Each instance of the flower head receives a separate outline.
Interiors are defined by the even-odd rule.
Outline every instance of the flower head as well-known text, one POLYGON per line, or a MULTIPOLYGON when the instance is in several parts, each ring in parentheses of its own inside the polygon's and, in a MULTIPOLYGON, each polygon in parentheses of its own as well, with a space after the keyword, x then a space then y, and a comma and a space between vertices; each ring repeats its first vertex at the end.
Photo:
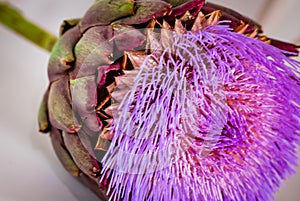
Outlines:
POLYGON ((115 199, 158 200, 269 200, 278 188, 282 180, 293 171, 291 165, 295 165, 297 159, 296 148, 299 142, 300 127, 299 120, 300 111, 299 104, 300 97, 297 74, 300 64, 284 55, 282 51, 262 42, 231 31, 228 26, 220 23, 196 31, 172 32, 171 43, 167 47, 152 49, 152 53, 145 58, 140 68, 135 69, 136 73, 133 81, 127 73, 119 78, 116 91, 112 92, 112 97, 116 100, 112 106, 115 113, 111 131, 114 135, 110 148, 102 162, 104 166, 103 173, 111 175, 110 186, 112 190, 111 196, 115 199), (121 98, 117 96, 123 91, 128 92, 121 98))

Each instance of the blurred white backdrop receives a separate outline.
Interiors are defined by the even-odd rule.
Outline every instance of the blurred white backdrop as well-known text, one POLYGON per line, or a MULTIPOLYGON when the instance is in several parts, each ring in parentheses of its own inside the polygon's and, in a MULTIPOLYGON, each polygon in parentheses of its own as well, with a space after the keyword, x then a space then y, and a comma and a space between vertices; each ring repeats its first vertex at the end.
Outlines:
MULTIPOLYGON (((36 116, 40 101, 48 84, 46 71, 49 53, 33 45, 0 25, 0 98, 0 137, 0 201, 52 201, 56 200, 75 201, 98 201, 96 197, 82 185, 66 173, 56 157, 50 143, 48 135, 43 135, 38 132, 36 116)), ((210 2, 220 3, 236 10, 260 22, 264 27, 265 32, 271 37, 300 43, 300 14, 297 10, 300 6, 300 0, 211 0, 210 2)), ((94 0, 7 0, 24 12, 27 17, 53 33, 58 34, 59 27, 63 19, 68 19, 82 16, 94 0)), ((298 189, 300 185, 300 167, 296 175, 288 179, 276 196, 277 201, 299 201, 300 193, 298 189)))

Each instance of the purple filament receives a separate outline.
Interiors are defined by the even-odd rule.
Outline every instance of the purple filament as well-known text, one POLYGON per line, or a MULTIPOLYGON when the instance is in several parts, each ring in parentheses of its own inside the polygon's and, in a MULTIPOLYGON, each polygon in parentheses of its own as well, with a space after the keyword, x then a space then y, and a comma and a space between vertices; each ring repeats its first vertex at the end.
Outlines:
POLYGON ((110 174, 110 200, 198 200, 272 200, 273 193, 279 188, 281 181, 294 171, 292 166, 297 164, 297 148, 299 144, 300 124, 300 112, 299 73, 300 63, 285 56, 281 50, 254 39, 232 32, 226 25, 216 24, 194 33, 189 31, 182 35, 173 34, 174 43, 159 55, 153 53, 147 57, 137 74, 134 83, 120 103, 111 128, 114 135, 111 145, 103 160, 103 175, 110 174))

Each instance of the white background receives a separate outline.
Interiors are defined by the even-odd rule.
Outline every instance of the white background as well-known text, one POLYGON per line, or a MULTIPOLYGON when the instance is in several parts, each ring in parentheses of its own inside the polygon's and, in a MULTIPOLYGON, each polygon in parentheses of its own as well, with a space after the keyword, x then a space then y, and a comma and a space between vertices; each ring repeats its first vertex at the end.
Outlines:
MULTIPOLYGON (((55 156, 50 143, 49 136, 38 133, 36 114, 44 91, 48 85, 46 70, 49 53, 35 46, 4 28, 0 25, 0 133, 0 201, 97 201, 97 198, 78 182, 66 173, 55 156)), ((300 43, 300 16, 299 12, 300 0, 215 0, 210 2, 218 2, 235 9, 261 22, 264 26, 265 32, 274 37, 300 43)), ((94 0, 7 0, 22 10, 26 16, 57 35, 62 20, 82 16, 94 0)), ((299 173, 289 179, 275 197, 280 201, 298 201, 300 196, 299 188, 300 184, 300 168, 299 173)))

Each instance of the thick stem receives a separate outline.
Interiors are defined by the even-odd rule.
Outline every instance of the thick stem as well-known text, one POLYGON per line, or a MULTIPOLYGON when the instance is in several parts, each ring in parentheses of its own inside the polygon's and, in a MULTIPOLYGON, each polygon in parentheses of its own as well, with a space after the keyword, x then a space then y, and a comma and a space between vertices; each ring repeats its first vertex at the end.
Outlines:
POLYGON ((0 22, 8 28, 24 37, 25 38, 29 40, 38 46, 50 52, 52 49, 54 45, 57 40, 57 37, 38 26, 30 21, 20 14, 20 13, 17 9, 13 7, 8 3, 4 2, 0 2, 0 22))

